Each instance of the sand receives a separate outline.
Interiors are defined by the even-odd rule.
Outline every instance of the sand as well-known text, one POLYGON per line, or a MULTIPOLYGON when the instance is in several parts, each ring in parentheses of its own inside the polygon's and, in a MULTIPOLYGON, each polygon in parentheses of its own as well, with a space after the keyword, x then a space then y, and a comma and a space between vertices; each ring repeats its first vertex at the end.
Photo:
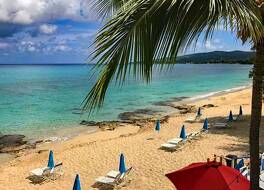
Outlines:
MULTIPOLYGON (((207 158, 212 158, 214 154, 221 155, 233 154, 242 155, 248 154, 249 113, 250 113, 251 91, 250 89, 240 91, 205 99, 194 103, 197 107, 206 104, 215 104, 217 107, 203 109, 203 116, 209 117, 209 122, 216 121, 224 121, 230 110, 237 114, 241 104, 245 115, 242 121, 233 122, 231 129, 227 129, 223 130, 211 128, 208 134, 203 134, 199 139, 190 141, 183 145, 176 152, 168 152, 160 149, 160 145, 164 143, 169 139, 179 136, 181 127, 187 117, 195 115, 193 114, 171 116, 167 123, 162 123, 160 134, 154 133, 154 124, 150 123, 143 128, 130 125, 118 128, 113 131, 101 131, 91 134, 85 133, 66 141, 40 144, 36 149, 28 150, 21 152, 19 157, 11 161, 0 166, 0 189, 17 190, 36 189, 40 190, 55 189, 65 190, 72 189, 73 182, 76 174, 80 174, 82 189, 101 189, 94 186, 96 177, 105 175, 109 170, 118 169, 119 159, 119 155, 121 152, 125 154, 127 167, 134 167, 123 183, 114 189, 132 190, 136 190, 140 189, 145 190, 162 189, 171 190, 175 189, 171 183, 164 175, 168 173, 181 168, 193 162, 206 161, 207 158), (51 148, 54 152, 56 161, 63 161, 63 165, 64 175, 54 181, 46 181, 41 184, 34 184, 28 179, 29 171, 35 168, 45 166, 47 162, 48 152, 51 148)), ((202 122, 196 123, 185 123, 187 132, 192 132, 199 131, 202 126, 202 122)), ((260 137, 264 136, 262 129, 260 137)), ((263 139, 260 144, 264 144, 263 139)))

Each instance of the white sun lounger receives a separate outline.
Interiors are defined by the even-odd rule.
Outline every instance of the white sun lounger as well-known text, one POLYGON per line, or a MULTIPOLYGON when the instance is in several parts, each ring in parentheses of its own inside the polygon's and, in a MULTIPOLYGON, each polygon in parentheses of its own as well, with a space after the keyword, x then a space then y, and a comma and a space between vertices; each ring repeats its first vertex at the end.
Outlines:
POLYGON ((53 174, 58 166, 62 166, 62 162, 60 162, 53 167, 55 168, 52 168, 52 169, 48 167, 38 168, 35 169, 30 171, 30 175, 31 174, 38 177, 42 177, 47 176, 53 174))
POLYGON ((198 136, 199 134, 200 136, 200 132, 194 132, 190 133, 188 136, 187 134, 187 138, 193 138, 198 136))
POLYGON ((177 145, 178 144, 186 139, 178 138, 174 138, 176 139, 172 139, 168 141, 168 143, 177 145))
MULTIPOLYGON (((233 121, 237 121, 238 119, 238 117, 237 116, 233 116, 233 121)), ((229 121, 229 117, 226 117, 226 120, 229 121)))
POLYGON ((176 144, 166 143, 164 144, 162 144, 161 147, 163 148, 172 150, 176 148, 178 146, 176 144))
POLYGON ((200 119, 202 117, 200 116, 196 116, 194 117, 190 117, 185 120, 187 122, 194 122, 200 119))
POLYGON ((108 185, 115 185, 120 183, 124 180, 125 176, 129 174, 132 169, 132 167, 130 167, 125 173, 121 174, 119 173, 121 172, 117 171, 111 170, 113 171, 108 172, 106 176, 101 176, 96 179, 96 182, 108 185))
POLYGON ((122 176, 118 177, 118 179, 109 177, 105 176, 104 176, 99 177, 95 180, 99 183, 110 185, 113 185, 118 184, 118 180, 120 178, 124 175, 122 173, 122 176))
POLYGON ((227 128, 228 127, 227 123, 214 123, 213 126, 217 128, 227 128))
POLYGON ((54 168, 50 169, 52 168, 46 167, 42 167, 44 168, 37 168, 29 172, 32 173, 30 174, 40 177, 44 175, 51 174, 54 172, 54 168))

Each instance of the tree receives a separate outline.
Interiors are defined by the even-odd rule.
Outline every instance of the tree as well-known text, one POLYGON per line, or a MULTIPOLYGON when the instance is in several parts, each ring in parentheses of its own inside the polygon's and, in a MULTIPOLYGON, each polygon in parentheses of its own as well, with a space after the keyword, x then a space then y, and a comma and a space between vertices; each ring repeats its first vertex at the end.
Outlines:
POLYGON ((110 82, 113 80, 123 82, 128 72, 132 72, 135 77, 139 77, 148 83, 151 79, 152 75, 152 70, 155 64, 155 60, 159 60, 160 64, 155 65, 161 69, 171 64, 166 64, 166 60, 172 60, 175 64, 177 55, 196 43, 199 37, 203 34, 205 39, 211 38, 214 31, 219 25, 223 25, 226 30, 229 26, 232 32, 236 32, 238 37, 243 41, 250 40, 256 48, 256 61, 254 65, 254 69, 252 99, 252 107, 250 131, 250 148, 251 170, 251 190, 259 189, 259 131, 261 116, 262 100, 261 102, 262 86, 262 74, 264 58, 263 25, 264 12, 262 6, 263 0, 254 1, 250 0, 95 0, 95 6, 97 8, 99 15, 109 18, 97 35, 94 44, 96 48, 93 54, 93 59, 98 61, 96 68, 100 70, 99 78, 88 94, 85 100, 84 108, 90 111, 103 105, 105 95, 110 82))

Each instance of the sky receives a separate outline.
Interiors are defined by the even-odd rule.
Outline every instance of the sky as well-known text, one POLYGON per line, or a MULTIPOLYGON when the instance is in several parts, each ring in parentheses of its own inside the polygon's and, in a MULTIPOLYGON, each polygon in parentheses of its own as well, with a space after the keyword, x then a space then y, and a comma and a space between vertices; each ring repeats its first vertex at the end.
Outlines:
MULTIPOLYGON (((88 58, 93 50, 92 44, 94 40, 96 33, 102 25, 91 5, 91 0, 0 0, 0 64, 39 64, 46 63, 50 64, 59 63, 81 63, 90 62, 88 58)), ((235 34, 219 29, 215 33, 212 39, 205 41, 199 40, 195 49, 190 49, 185 53, 194 53, 216 51, 216 50, 225 51, 241 50, 246 51, 250 51, 250 44, 242 45, 240 41, 236 39, 235 34)))

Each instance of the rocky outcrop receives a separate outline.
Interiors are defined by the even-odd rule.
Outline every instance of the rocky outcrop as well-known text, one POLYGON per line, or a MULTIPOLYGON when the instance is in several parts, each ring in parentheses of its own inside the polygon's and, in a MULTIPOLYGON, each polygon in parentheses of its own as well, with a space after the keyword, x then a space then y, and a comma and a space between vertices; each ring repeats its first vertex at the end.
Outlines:
POLYGON ((1 135, 0 138, 0 153, 4 153, 17 152, 21 150, 26 148, 26 146, 25 146, 27 142, 28 141, 24 140, 25 136, 23 135, 19 135, 13 134, 15 135, 1 135))
POLYGON ((130 112, 124 112, 119 114, 118 117, 119 119, 127 121, 128 120, 133 121, 131 120, 136 120, 150 118, 158 114, 159 112, 154 110, 148 109, 137 109, 137 110, 130 112))
POLYGON ((193 105, 182 104, 182 105, 175 106, 174 108, 179 110, 180 114, 184 114, 197 112, 196 111, 196 107, 193 105))

